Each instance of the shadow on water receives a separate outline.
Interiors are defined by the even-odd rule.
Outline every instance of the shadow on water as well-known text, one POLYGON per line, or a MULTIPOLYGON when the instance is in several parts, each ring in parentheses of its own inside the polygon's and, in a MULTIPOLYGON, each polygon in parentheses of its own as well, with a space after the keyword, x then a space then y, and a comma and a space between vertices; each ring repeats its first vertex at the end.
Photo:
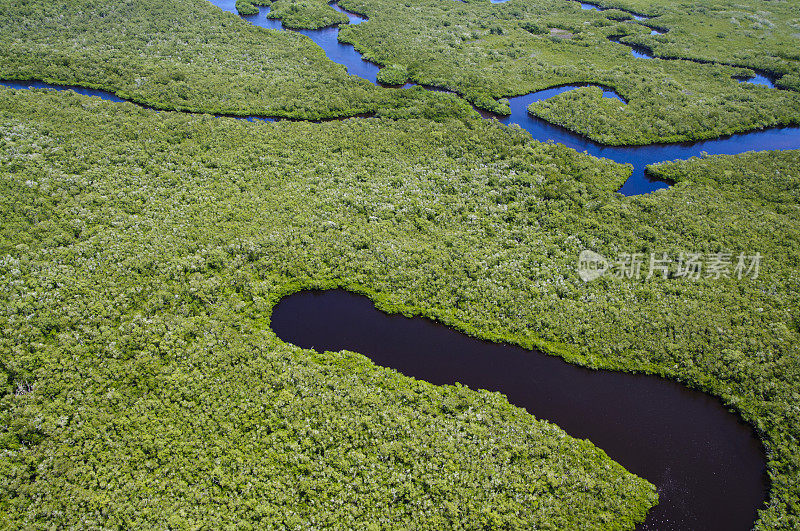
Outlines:
POLYGON ((656 59, 646 48, 632 44, 627 43, 623 42, 617 37, 612 37, 608 37, 611 42, 623 45, 629 48, 633 57, 641 59, 656 59))
POLYGON ((619 191, 622 195, 631 196, 646 193, 668 187, 668 183, 651 179, 645 173, 645 167, 650 164, 698 156, 722 154, 732 155, 749 151, 799 149, 800 145, 800 127, 783 127, 732 135, 726 137, 701 141, 666 144, 653 144, 642 146, 609 146, 592 141, 563 128, 540 119, 527 112, 527 108, 530 104, 540 100, 536 93, 510 98, 511 115, 507 117, 495 117, 505 124, 517 124, 528 132, 537 140, 561 143, 578 151, 585 152, 596 157, 603 157, 622 163, 632 164, 634 172, 619 191))
MULTIPOLYGON (((569 0, 572 1, 578 1, 582 10, 589 10, 604 11, 611 8, 603 7, 597 4, 587 2, 583 2, 579 0, 569 0)), ((634 20, 639 21, 646 20, 652 17, 647 16, 639 14, 631 11, 625 10, 618 8, 614 8, 620 11, 624 11, 632 16, 634 20)))
POLYGON ((481 341, 422 318, 411 318, 379 312, 368 298, 341 290, 299 292, 282 299, 273 310, 271 325, 278 338, 301 347, 331 351, 348 350, 362 353, 380 365, 438 385, 460 383, 470 387, 505 393, 511 403, 524 408, 538 418, 552 421, 574 437, 588 439, 626 468, 656 485, 661 500, 638 529, 666 531, 673 530, 737 531, 750 529, 767 495, 764 452, 752 429, 723 407, 719 400, 663 378, 619 372, 591 370, 566 363, 562 359, 512 346, 481 341))
MULTIPOLYGON (((607 37, 610 41, 627 47, 631 50, 631 54, 636 58, 643 59, 674 60, 681 60, 694 62, 704 64, 710 64, 710 62, 697 59, 676 59, 656 58, 648 48, 634 44, 622 41, 620 36, 612 36, 607 37)), ((752 76, 739 76, 732 78, 738 82, 763 86, 773 89, 777 89, 775 82, 777 78, 765 72, 754 70, 752 76)), ((664 35, 666 31, 661 31, 650 28, 650 35, 664 35)))
POLYGON ((764 86, 770 88, 776 88, 775 82, 775 78, 768 75, 767 73, 754 71, 754 75, 751 77, 734 77, 738 82, 764 86))
MULTIPOLYGON (((100 89, 87 88, 73 85, 66 85, 56 84, 39 81, 0 80, 0 86, 15 89, 31 89, 68 90, 74 91, 75 93, 87 96, 95 96, 107 101, 118 102, 125 102, 130 101, 120 97, 113 93, 100 89)), ((214 116, 231 118, 249 121, 260 121, 271 122, 276 120, 274 118, 257 116, 244 116, 234 115, 218 114, 214 116)), ((138 103, 136 104, 146 108, 152 108, 138 103)))

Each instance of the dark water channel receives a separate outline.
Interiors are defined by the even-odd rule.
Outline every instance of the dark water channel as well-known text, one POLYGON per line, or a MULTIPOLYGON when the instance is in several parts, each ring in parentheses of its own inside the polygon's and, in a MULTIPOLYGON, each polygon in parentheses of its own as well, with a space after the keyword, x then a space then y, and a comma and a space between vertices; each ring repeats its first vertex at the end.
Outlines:
POLYGON ((481 341, 425 319, 386 314, 377 310, 368 298, 340 290, 300 292, 282 299, 273 311, 271 327, 282 340, 319 351, 350 350, 364 354, 381 366, 391 367, 404 374, 436 384, 461 383, 475 389, 485 389, 505 393, 511 403, 524 408, 538 418, 550 420, 574 437, 589 439, 628 470, 649 480, 659 489, 660 501, 639 529, 725 531, 750 530, 767 493, 764 450, 751 428, 723 407, 719 400, 663 378, 610 371, 595 371, 568 364, 561 359, 517 347, 481 341))

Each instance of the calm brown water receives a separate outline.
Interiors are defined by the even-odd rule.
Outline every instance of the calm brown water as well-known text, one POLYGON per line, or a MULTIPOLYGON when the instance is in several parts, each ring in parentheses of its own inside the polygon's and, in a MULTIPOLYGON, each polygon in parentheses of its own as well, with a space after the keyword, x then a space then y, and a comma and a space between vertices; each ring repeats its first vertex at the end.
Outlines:
POLYGON ((461 383, 472 388, 504 392, 511 403, 524 408, 536 417, 556 423, 574 437, 588 439, 632 472, 656 484, 661 499, 640 529, 730 531, 751 529, 767 493, 764 449, 750 427, 724 408, 719 400, 663 378, 609 371, 595 371, 568 364, 559 358, 516 347, 477 340, 426 319, 388 315, 377 310, 368 298, 339 290, 301 292, 284 298, 273 310, 272 328, 283 341, 320 351, 354 350, 367 356, 378 364, 435 384, 461 383))

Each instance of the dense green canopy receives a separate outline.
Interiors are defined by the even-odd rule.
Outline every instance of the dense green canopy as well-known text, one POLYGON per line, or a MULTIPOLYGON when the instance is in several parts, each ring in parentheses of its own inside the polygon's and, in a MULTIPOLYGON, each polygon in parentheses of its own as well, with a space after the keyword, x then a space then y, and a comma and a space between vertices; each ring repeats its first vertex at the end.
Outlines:
POLYGON ((412 304, 403 292, 445 267, 495 216, 477 221, 475 208, 501 212, 483 180, 499 178, 512 163, 523 185, 552 186, 569 179, 577 189, 599 191, 624 179, 627 169, 558 147, 530 143, 523 134, 488 122, 353 120, 328 123, 260 123, 151 111, 74 94, 4 90, 0 90, 0 309, 3 372, 0 423, 0 521, 10 526, 129 527, 249 524, 255 527, 363 526, 380 522, 389 527, 441 528, 458 524, 467 527, 630 528, 657 499, 653 486, 622 469, 588 441, 580 441, 510 405, 502 395, 416 382, 352 353, 316 353, 281 343, 268 327, 271 308, 281 296, 307 286, 350 285, 371 292, 386 304, 412 304))
MULTIPOLYGON (((751 30, 747 24, 726 26, 724 39, 708 27, 698 32, 696 13, 704 8, 683 6, 676 2, 649 2, 629 5, 641 12, 665 15, 638 22, 618 10, 600 11, 582 10, 577 2, 558 0, 514 0, 496 4, 483 0, 464 3, 450 0, 342 0, 341 6, 368 16, 370 21, 342 29, 340 39, 353 44, 369 59, 393 69, 402 67, 409 80, 452 89, 484 109, 504 112, 504 105, 498 99, 566 83, 599 83, 613 88, 629 102, 626 106, 590 90, 571 92, 530 107, 533 114, 608 144, 642 144, 706 138, 770 125, 800 124, 800 93, 738 83, 732 76, 753 74, 742 67, 766 69, 793 80, 800 74, 800 40, 797 2, 752 2, 729 9, 751 11, 769 29, 751 30), (657 56, 699 60, 704 62, 634 58, 627 47, 608 40, 613 36, 651 48, 657 56), (664 35, 652 35, 648 25, 671 30, 664 35)), ((726 14, 708 8, 701 21, 724 26, 726 14)))
MULTIPOLYGON (((344 121, 263 123, 148 109, 65 93, 0 89, 0 524, 9 527, 220 527, 247 522, 254 527, 495 527, 555 529, 631 528, 657 500, 652 485, 624 470, 596 448, 510 405, 501 394, 426 384, 381 368, 356 353, 318 353, 282 343, 269 328, 270 311, 282 296, 304 288, 340 286, 366 294, 384 310, 424 315, 480 337, 537 348, 587 366, 661 374, 718 395, 758 430, 768 449, 771 495, 757 525, 762 529, 800 528, 800 151, 699 158, 650 168, 676 185, 645 196, 626 198, 615 193, 631 168, 532 140, 526 132, 481 119, 462 98, 436 92, 379 88, 350 75, 301 34, 262 30, 201 0, 78 2, 0 0, 0 78, 36 79, 104 88, 159 109, 318 119, 370 114, 344 121), (757 278, 604 278, 585 283, 575 265, 584 248, 612 257, 622 253, 726 253, 764 256, 757 278)), ((578 89, 532 107, 531 112, 608 144, 705 137, 762 126, 799 122, 796 1, 717 3, 705 6, 643 0, 615 0, 613 6, 655 16, 639 24, 621 9, 594 12, 565 1, 342 0, 344 6, 371 19, 340 34, 383 67, 379 79, 398 85, 407 79, 453 89, 478 106, 504 111, 504 97, 564 82, 598 82, 615 88, 629 103, 599 98, 597 89, 578 89), (734 82, 745 67, 772 71, 782 90, 734 82), (634 59, 627 47, 608 41, 614 34, 668 59, 634 59), (670 30, 651 36, 649 26, 670 30)), ((317 0, 276 0, 271 11, 292 26, 318 27, 342 18, 317 0)))

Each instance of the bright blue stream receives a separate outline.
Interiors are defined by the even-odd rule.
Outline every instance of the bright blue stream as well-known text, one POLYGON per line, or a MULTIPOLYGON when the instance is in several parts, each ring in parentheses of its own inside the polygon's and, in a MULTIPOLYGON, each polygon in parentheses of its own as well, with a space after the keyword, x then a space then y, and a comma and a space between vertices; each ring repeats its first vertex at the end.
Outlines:
MULTIPOLYGON (((619 147, 603 145, 560 127, 530 115, 526 109, 530 104, 585 85, 567 85, 547 89, 520 96, 509 98, 511 114, 505 117, 482 112, 484 118, 494 118, 505 124, 516 124, 531 134, 534 139, 541 141, 554 141, 598 157, 604 157, 620 163, 631 163, 634 172, 618 192, 628 196, 646 193, 668 187, 668 183, 651 179, 645 173, 645 168, 648 164, 709 154, 736 154, 748 151, 800 149, 800 127, 788 127, 759 130, 706 141, 619 147)), ((352 45, 340 43, 338 37, 339 28, 334 26, 315 30, 299 30, 323 49, 329 59, 346 67, 348 72, 376 85, 379 66, 363 59, 352 45)), ((70 89, 82 94, 98 96, 110 101, 123 101, 119 97, 106 91, 38 82, 0 81, 0 85, 16 88, 37 88, 70 89)), ((261 7, 256 15, 242 17, 257 26, 275 30, 284 30, 280 20, 268 18, 269 7, 261 7)), ((225 11, 236 14, 235 0, 209 0, 213 4, 225 11)), ((348 15, 350 24, 359 24, 367 18, 346 11, 333 4, 333 8, 348 15)), ((768 78, 758 74, 753 78, 740 81, 772 86, 768 78)), ((630 47, 635 57, 652 58, 645 50, 621 43, 630 47)), ((601 87, 605 97, 617 98, 624 105, 624 99, 607 87, 601 87)), ((583 9, 598 9, 594 4, 581 3, 583 9)), ((266 118, 250 116, 242 119, 253 120, 271 120, 266 118)), ((409 82, 404 88, 415 85, 409 82)))
MULTIPOLYGON (((774 89, 776 88, 775 79, 764 72, 760 72, 753 70, 754 74, 752 77, 734 77, 734 79, 740 83, 745 83, 764 86, 774 89)), ((612 36, 608 39, 615 43, 626 46, 631 49, 631 53, 635 58, 646 59, 656 59, 647 48, 633 44, 631 44, 621 41, 620 37, 612 36)), ((662 35, 665 33, 651 28, 650 35, 662 35)))
MULTIPOLYGON (((645 174, 645 166, 653 163, 699 156, 704 152, 711 154, 735 154, 747 151, 787 149, 800 149, 800 127, 777 128, 734 135, 724 138, 695 142, 619 147, 602 145, 565 129, 530 115, 526 109, 530 104, 582 86, 577 84, 543 90, 509 99, 511 110, 510 116, 504 117, 482 113, 486 117, 496 118, 505 124, 517 124, 538 140, 559 142, 579 151, 584 151, 594 156, 608 158, 621 163, 633 164, 633 174, 618 192, 628 196, 640 194, 667 187, 668 183, 650 179, 645 174)), ((350 74, 357 75, 377 85, 379 66, 367 61, 350 45, 338 42, 338 26, 317 30, 300 30, 323 49, 331 60, 345 66, 350 74)), ((265 17, 270 8, 261 8, 261 13, 252 17, 244 17, 257 25, 272 29, 282 29, 281 22, 265 17)), ((222 9, 236 13, 234 0, 209 0, 222 9)), ((351 24, 361 23, 366 18, 338 9, 348 15, 351 24)), ((603 87, 605 96, 625 101, 607 87, 603 87)), ((582 8, 597 10, 597 6, 582 2, 582 8)))
MULTIPOLYGON (((603 11, 609 8, 602 7, 596 4, 585 2, 579 2, 582 10, 590 10, 603 11)), ((645 20, 652 17, 637 14, 629 11, 625 11, 628 13, 636 20, 639 21, 645 20)))

